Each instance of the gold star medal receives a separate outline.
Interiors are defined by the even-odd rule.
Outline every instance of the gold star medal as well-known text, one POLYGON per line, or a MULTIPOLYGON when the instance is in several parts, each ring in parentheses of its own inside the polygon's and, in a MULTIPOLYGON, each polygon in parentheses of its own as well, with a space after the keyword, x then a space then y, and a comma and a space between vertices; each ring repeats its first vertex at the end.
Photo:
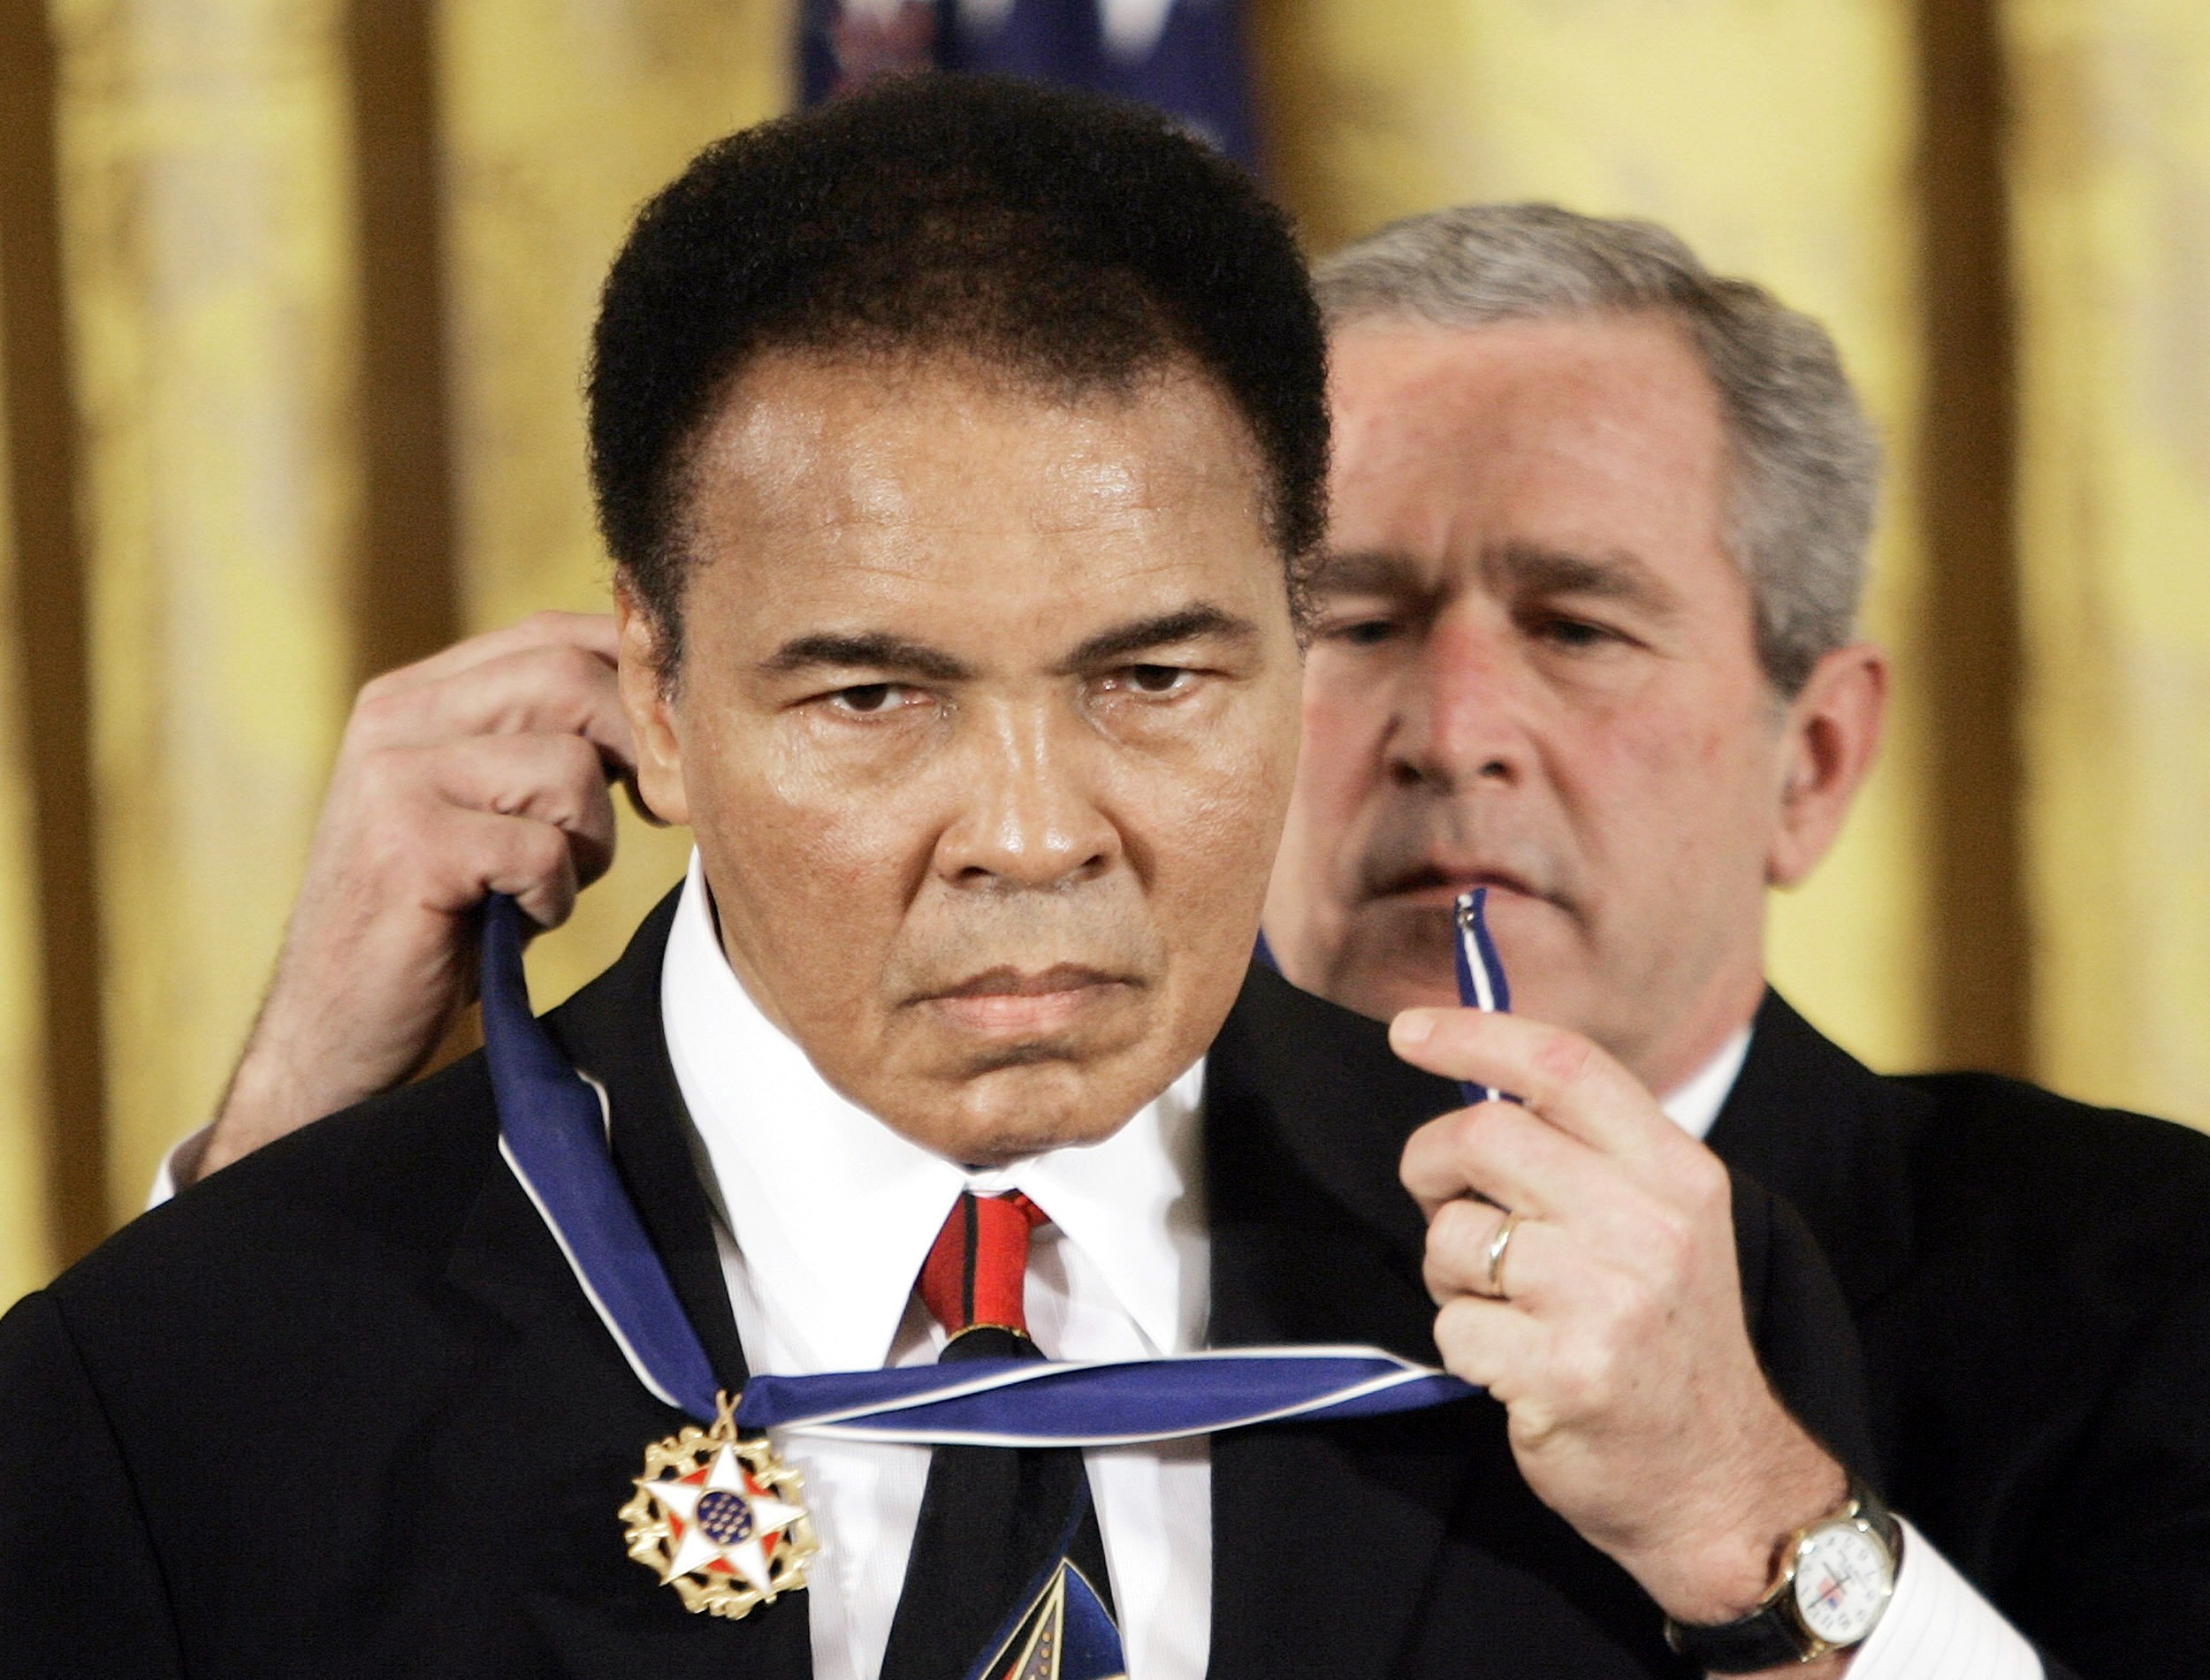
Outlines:
POLYGON ((802 1588, 819 1543, 801 1499, 801 1473, 780 1462, 764 1434, 740 1440, 734 1418, 735 1402, 725 1393, 718 1397, 719 1417, 711 1429, 690 1426, 647 1448, 644 1475, 635 1479, 636 1493, 621 1509, 629 1555, 655 1570, 664 1584, 674 1586, 688 1610, 736 1619, 786 1592, 802 1588))

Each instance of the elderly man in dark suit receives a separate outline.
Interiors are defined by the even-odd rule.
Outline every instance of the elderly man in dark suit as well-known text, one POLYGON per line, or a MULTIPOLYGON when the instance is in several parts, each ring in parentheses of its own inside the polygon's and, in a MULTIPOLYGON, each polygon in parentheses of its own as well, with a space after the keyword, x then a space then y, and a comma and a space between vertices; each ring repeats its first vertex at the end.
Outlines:
POLYGON ((1741 1672, 1802 1651, 1836 1673, 1877 1623, 1895 1563, 1845 1310, 1801 1222, 1674 1129, 1601 1050, 1557 1029, 1414 1014, 1382 1030, 1248 965, 1296 760, 1299 578, 1321 536, 1327 430, 1321 325, 1285 224, 1227 164, 1156 120, 1096 102, 952 79, 894 85, 713 147, 641 214, 603 297, 590 389, 593 475, 615 568, 621 696, 641 796, 697 835, 694 867, 613 970, 539 1027, 514 1007, 510 947, 492 1051, 214 1174, 11 1312, 0 1336, 0 1657, 10 1674, 633 1674, 648 1669, 845 1676, 1677 1673, 1660 1628, 1741 1672), (756 1378, 951 1362, 975 1348, 1109 1362, 1285 1342, 1374 1343, 1487 1386, 1420 1412, 1327 1423, 1273 1415, 1208 1444, 1135 1418, 1085 1452, 947 1437, 941 1445, 760 1433, 724 1414, 699 1448, 693 1418, 756 1378), (1761 1612, 1777 1555, 1814 1528, 1783 1622, 1761 1612), (1467 1077, 1520 1092, 1525 1107, 1452 1114, 1467 1077), (1522 1118, 1551 1141, 1508 1159, 1486 1140, 1522 1118), (550 1153, 527 1139, 584 1106, 550 1153), (1497 1235, 1497 1202, 1520 1209, 1525 1236, 1497 1235))

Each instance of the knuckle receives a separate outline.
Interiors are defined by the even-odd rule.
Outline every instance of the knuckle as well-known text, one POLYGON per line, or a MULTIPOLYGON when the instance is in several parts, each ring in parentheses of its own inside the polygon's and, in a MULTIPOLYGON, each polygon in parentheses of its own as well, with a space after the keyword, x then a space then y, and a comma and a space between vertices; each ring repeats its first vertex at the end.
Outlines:
POLYGON ((559 774, 565 780, 579 786, 596 787, 605 781, 605 766, 597 748, 583 736, 570 734, 553 737, 559 774))
POLYGON ((520 868, 534 878, 543 881, 560 876, 568 863, 568 843, 562 831, 548 825, 530 822, 520 830, 517 840, 520 868))
POLYGON ((1721 1210, 1731 1210, 1733 1189, 1731 1176, 1721 1159, 1708 1149, 1700 1148, 1692 1152, 1682 1173, 1691 1205, 1707 1216, 1721 1210))
POLYGON ((1428 1253, 1431 1262, 1449 1263, 1456 1258, 1471 1251, 1480 1239, 1477 1227, 1480 1221, 1475 1205, 1459 1198, 1445 1204, 1436 1213, 1429 1229, 1428 1253))
POLYGON ((357 694, 347 731, 372 741, 394 731, 410 703, 407 690, 395 681, 397 673, 385 673, 370 680, 357 694))
POLYGON ((1536 1069, 1554 1086, 1564 1087, 1575 1084, 1586 1076, 1593 1062, 1594 1048, 1585 1038, 1560 1030, 1547 1030, 1540 1036, 1534 1048, 1532 1059, 1536 1069))

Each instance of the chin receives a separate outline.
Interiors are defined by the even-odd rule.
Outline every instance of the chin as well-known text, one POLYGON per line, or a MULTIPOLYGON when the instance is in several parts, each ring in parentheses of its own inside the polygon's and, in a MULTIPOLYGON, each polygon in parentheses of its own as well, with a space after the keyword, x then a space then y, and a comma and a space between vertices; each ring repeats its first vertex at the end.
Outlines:
POLYGON ((1172 1073, 1160 1078, 1155 1090, 1122 1069, 1104 1069, 1063 1060, 1041 1060, 994 1068, 963 1082, 944 1109, 931 1118, 917 1139, 938 1153, 964 1164, 996 1166, 1065 1147, 1095 1144, 1113 1136, 1172 1079, 1172 1073))

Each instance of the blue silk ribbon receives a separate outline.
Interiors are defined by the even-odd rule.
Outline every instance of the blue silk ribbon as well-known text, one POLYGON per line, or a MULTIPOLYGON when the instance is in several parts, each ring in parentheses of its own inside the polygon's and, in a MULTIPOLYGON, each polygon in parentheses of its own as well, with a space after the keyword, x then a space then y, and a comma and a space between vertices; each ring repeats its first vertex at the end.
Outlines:
MULTIPOLYGON (((1487 925, 1485 913, 1488 887, 1482 885, 1458 896, 1453 908, 1455 938, 1453 943, 1458 992, 1461 1006, 1487 1012, 1508 1013, 1511 1007, 1510 989, 1504 968, 1487 925)), ((1497 1088, 1462 1081, 1459 1089, 1468 1107, 1484 1101, 1517 1100, 1497 1088)))
MULTIPOLYGON (((804 1376, 752 1376, 735 1412, 740 1428, 910 1442, 1020 1446, 1116 1444, 1174 1438, 1290 1419, 1347 1419, 1443 1404, 1479 1392, 1459 1380, 1373 1348, 1225 1349, 1185 1357, 1126 1362, 980 1361, 804 1376)), ((522 962, 522 914, 508 896, 494 894, 486 904, 481 986, 484 1048, 500 1129, 502 1154, 552 1232, 588 1298, 639 1380, 657 1397, 709 1424, 718 1414, 713 1370, 612 1162, 605 1091, 572 1065, 530 1010, 522 962)))

